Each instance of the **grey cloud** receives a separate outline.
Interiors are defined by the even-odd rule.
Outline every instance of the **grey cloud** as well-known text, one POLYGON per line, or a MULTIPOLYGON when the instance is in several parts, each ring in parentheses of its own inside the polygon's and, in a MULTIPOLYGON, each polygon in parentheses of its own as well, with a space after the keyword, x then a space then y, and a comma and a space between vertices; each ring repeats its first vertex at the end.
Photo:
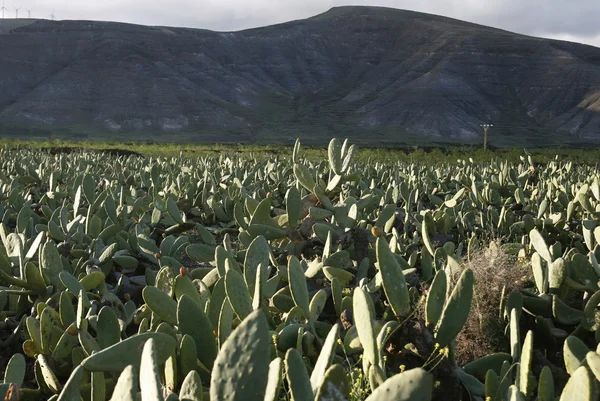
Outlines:
POLYGON ((25 9, 33 9, 32 17, 47 18, 54 9, 58 19, 79 19, 108 20, 151 25, 180 26, 226 31, 245 29, 309 17, 325 11, 334 6, 347 5, 374 5, 408 9, 442 15, 530 35, 567 39, 600 46, 600 25, 596 22, 600 14, 600 1, 596 0, 389 0, 360 0, 356 1, 340 0, 154 0, 78 0, 5 0, 10 10, 7 16, 12 18, 15 6, 21 6, 25 9))

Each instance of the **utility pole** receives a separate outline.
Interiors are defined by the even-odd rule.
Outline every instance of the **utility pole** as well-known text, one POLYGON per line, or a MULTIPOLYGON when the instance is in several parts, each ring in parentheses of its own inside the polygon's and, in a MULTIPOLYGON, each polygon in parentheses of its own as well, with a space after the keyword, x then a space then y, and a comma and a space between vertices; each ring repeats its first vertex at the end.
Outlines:
POLYGON ((493 127, 493 125, 491 124, 481 124, 480 126, 483 128, 484 132, 484 150, 487 150, 487 137, 489 128, 493 127))

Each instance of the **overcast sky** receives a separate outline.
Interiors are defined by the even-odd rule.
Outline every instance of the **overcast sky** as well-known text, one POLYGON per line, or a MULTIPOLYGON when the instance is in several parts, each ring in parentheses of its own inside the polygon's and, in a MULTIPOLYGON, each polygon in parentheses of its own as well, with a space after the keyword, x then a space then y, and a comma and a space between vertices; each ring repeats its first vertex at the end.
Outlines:
POLYGON ((377 5, 433 13, 531 35, 563 39, 600 46, 600 0, 357 0, 163 0, 2 0, 9 10, 4 13, 7 18, 15 18, 15 7, 22 7, 18 17, 27 17, 27 9, 31 9, 31 17, 48 19, 53 10, 57 19, 83 19, 117 21, 151 25, 177 26, 229 31, 261 26, 309 17, 325 11, 334 6, 347 5, 377 5))

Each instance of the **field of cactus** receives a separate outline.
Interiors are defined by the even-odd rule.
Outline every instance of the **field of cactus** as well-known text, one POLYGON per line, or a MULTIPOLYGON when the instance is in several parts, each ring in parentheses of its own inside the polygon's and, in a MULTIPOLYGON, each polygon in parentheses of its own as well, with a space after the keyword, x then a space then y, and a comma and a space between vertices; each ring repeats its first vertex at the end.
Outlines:
POLYGON ((298 140, 292 154, 261 157, 223 152, 215 157, 120 157, 90 150, 57 155, 33 149, 0 149, 0 398, 5 400, 292 401, 598 400, 600 389, 600 170, 556 159, 539 165, 525 154, 517 165, 495 159, 481 165, 468 159, 434 165, 354 160, 355 147, 335 138, 329 143, 328 160, 307 159, 298 140), (494 326, 498 335, 489 353, 468 359, 478 348, 464 332, 479 325, 482 332, 494 326), (498 287, 498 302, 483 320, 483 303, 493 287, 498 287), (510 265, 497 263, 494 255, 504 255, 510 265))

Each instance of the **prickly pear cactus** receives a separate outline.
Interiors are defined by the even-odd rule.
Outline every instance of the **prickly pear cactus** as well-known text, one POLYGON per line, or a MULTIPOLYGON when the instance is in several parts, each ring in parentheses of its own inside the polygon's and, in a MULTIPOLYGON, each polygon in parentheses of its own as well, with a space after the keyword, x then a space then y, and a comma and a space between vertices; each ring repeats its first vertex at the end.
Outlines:
POLYGON ((595 166, 540 155, 502 153, 510 160, 474 153, 468 157, 435 153, 424 163, 395 151, 361 150, 347 140, 332 138, 326 149, 304 148, 298 139, 292 150, 247 151, 244 147, 160 155, 118 155, 92 150, 53 154, 39 148, 0 146, 0 338, 5 357, 1 368, 0 399, 21 400, 282 400, 460 400, 597 400, 600 374, 600 174, 595 166), (492 346, 488 355, 468 356, 479 343, 492 346))

